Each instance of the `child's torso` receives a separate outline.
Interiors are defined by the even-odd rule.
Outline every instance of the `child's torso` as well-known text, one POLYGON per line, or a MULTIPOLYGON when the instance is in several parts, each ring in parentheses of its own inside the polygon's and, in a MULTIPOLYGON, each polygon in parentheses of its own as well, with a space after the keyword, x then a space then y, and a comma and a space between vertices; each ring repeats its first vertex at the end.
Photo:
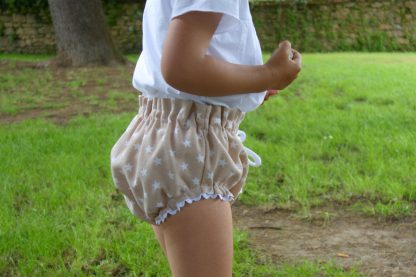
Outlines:
POLYGON ((179 91, 168 85, 164 80, 160 70, 160 65, 163 43, 165 39, 170 21, 173 16, 179 15, 193 10, 223 12, 223 16, 207 50, 207 54, 232 63, 251 65, 258 65, 263 63, 260 45, 252 20, 249 8, 248 0, 147 0, 143 16, 143 50, 137 63, 133 78, 133 86, 148 97, 175 98, 190 99, 200 103, 221 105, 232 108, 237 108, 245 112, 255 110, 263 101, 266 92, 256 92, 229 96, 215 97, 205 97, 179 91))

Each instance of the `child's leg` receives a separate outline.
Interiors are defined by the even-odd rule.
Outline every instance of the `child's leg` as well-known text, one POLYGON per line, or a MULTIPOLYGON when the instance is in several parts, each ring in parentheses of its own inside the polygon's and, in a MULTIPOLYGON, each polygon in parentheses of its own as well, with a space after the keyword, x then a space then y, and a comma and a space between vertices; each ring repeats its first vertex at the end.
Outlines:
POLYGON ((165 255, 166 259, 167 257, 167 255, 165 243, 163 232, 160 227, 160 226, 152 224, 153 230, 163 251, 165 255))
MULTIPOLYGON (((151 227, 152 225, 153 230, 158 241, 165 255, 166 258, 167 256, 167 254, 165 242, 163 231, 159 225, 153 225, 152 223, 151 227)), ((233 195, 237 196, 240 189, 239 187, 234 187, 229 191, 234 194, 233 195)))
POLYGON ((170 217, 157 228, 162 232, 164 239, 169 263, 173 277, 232 277, 233 237, 232 216, 230 203, 219 199, 204 199, 190 205, 186 204, 179 213, 172 217, 170 217))

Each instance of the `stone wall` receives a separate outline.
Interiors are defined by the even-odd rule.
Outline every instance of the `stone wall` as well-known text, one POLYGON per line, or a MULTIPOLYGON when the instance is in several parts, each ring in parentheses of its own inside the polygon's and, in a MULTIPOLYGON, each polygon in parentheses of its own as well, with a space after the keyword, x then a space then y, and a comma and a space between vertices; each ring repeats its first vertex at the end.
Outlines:
POLYGON ((270 50, 276 46, 276 40, 289 39, 299 50, 310 52, 333 51, 416 51, 416 1, 384 0, 385 1, 359 0, 354 1, 348 0, 337 0, 327 1, 317 0, 313 1, 309 0, 305 3, 290 4, 286 2, 280 3, 273 1, 263 2, 252 6, 252 12, 258 35, 262 43, 263 49, 270 50))
MULTIPOLYGON (((20 14, 9 14, 6 12, 0 12, 0 52, 40 54, 51 53, 56 52, 56 47, 54 31, 49 14, 45 12, 41 15, 28 14, 24 15, 20 14)), ((114 8, 107 8, 106 11, 107 20, 113 40, 117 49, 124 53, 138 53, 141 48, 141 23, 143 7, 138 4, 124 4, 114 8)))
MULTIPOLYGON (((307 1, 263 1, 251 2, 251 9, 257 32, 261 42, 263 50, 272 51, 278 41, 289 39, 298 50, 305 52, 338 51, 416 51, 416 0, 390 0, 386 1, 342 0, 311 0, 307 1)), ((28 14, 24 15, 12 14, 6 11, 0 11, 0 52, 29 53, 52 53, 56 51, 53 27, 47 11, 41 14, 28 14)), ((118 49, 125 53, 139 53, 141 46, 141 21, 143 7, 138 4, 123 4, 116 7, 106 7, 107 19, 113 39, 118 49)))

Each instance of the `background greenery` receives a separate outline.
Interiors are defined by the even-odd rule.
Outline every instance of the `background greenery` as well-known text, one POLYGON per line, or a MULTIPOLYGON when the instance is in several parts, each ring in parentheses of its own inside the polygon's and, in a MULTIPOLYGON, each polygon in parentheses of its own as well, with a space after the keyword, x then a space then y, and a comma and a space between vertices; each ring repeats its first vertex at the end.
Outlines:
MULTIPOLYGON (((255 0, 250 2, 251 12, 263 50, 272 52, 276 47, 277 42, 288 38, 299 51, 306 52, 357 51, 416 51, 416 35, 415 31, 416 13, 416 0, 352 1, 354 0, 340 1, 333 0, 329 1, 316 0, 268 1, 255 0)), ((49 29, 51 21, 48 9, 47 0, 0 0, 0 42, 9 47, 0 47, 0 51, 31 53, 53 53, 54 38, 46 38, 53 31, 49 29), (28 18, 16 18, 12 15, 32 15, 37 22, 28 25, 24 23, 32 21, 28 18), (45 44, 38 38, 44 38, 45 44)), ((124 0, 103 0, 104 6, 108 24, 117 47, 124 53, 139 53, 141 46, 141 21, 144 1, 124 0)))
MULTIPOLYGON (((109 166, 111 148, 136 113, 137 95, 109 85, 115 81, 96 68, 66 70, 66 80, 56 70, 26 66, 22 68, 21 60, 39 61, 49 57, 25 57, 13 55, 0 55, 2 63, 0 78, 0 116, 18 116, 41 106, 44 111, 32 119, 9 124, 0 124, 0 176, 2 191, 0 195, 0 274, 7 276, 90 276, 94 275, 169 276, 168 265, 149 225, 139 221, 129 212, 121 196, 112 183, 109 166), (64 125, 58 125, 46 120, 51 111, 63 109, 79 103, 98 107, 88 116, 78 115, 64 125), (114 112, 121 106, 128 107, 125 112, 114 112)), ((310 208, 334 203, 357 212, 381 217, 398 218, 413 214, 416 201, 416 177, 414 169, 416 162, 416 93, 416 54, 380 54, 334 53, 334 54, 304 54, 304 68, 299 78, 291 87, 272 98, 258 109, 248 114, 240 127, 248 135, 245 145, 257 152, 264 159, 261 168, 251 168, 244 191, 239 200, 250 205, 272 205, 308 217, 310 208)), ((336 267, 331 261, 325 263, 306 262, 299 264, 288 264, 277 268, 249 248, 246 233, 234 230, 235 255, 234 268, 235 276, 364 276, 352 268, 348 270, 336 267)), ((121 82, 130 84, 131 72, 120 66, 121 82)), ((138 56, 129 56, 134 62, 138 56)))

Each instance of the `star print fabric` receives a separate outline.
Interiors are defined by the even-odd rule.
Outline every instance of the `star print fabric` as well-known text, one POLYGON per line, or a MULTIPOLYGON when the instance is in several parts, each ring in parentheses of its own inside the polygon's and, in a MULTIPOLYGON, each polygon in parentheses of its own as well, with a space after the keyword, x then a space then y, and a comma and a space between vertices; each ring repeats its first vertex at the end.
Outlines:
POLYGON ((168 217, 177 214, 185 204, 209 198, 217 198, 227 201, 232 205, 241 193, 248 173, 248 158, 243 145, 237 135, 238 128, 245 114, 239 110, 213 105, 205 105, 188 100, 164 98, 148 98, 139 94, 139 110, 111 150, 111 168, 114 184, 122 194, 129 209, 136 217, 149 223, 159 225, 165 221, 168 217))

